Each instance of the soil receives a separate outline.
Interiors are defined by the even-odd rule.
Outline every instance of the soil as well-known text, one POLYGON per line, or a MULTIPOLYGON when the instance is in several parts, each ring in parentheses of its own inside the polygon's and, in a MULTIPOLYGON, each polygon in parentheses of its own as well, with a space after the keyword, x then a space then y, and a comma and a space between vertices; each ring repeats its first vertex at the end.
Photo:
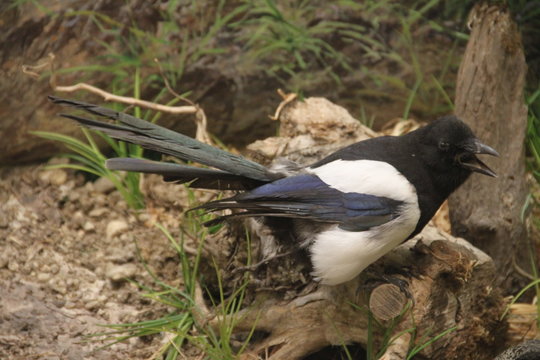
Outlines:
POLYGON ((87 182, 82 174, 63 169, 43 170, 43 165, 0 169, 0 359, 138 359, 149 358, 163 340, 158 336, 142 339, 138 338, 103 348, 104 343, 86 338, 89 334, 106 331, 101 325, 123 323, 155 318, 166 311, 160 304, 150 304, 136 284, 125 280, 129 278, 141 283, 151 284, 150 278, 142 263, 147 264, 159 278, 170 284, 177 285, 181 282, 177 256, 165 237, 153 224, 159 221, 177 237, 182 211, 181 200, 184 195, 183 186, 163 183, 158 177, 146 177, 145 182, 152 191, 146 193, 148 208, 142 211, 130 210, 120 195, 105 181, 87 182))

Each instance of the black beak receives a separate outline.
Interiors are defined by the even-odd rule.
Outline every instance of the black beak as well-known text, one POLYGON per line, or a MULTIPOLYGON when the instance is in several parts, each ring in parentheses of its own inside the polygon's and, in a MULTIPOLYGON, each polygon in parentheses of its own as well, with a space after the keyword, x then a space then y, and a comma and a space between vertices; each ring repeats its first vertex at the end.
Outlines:
POLYGON ((483 162, 474 155, 477 154, 485 154, 493 156, 499 157, 499 153, 495 150, 489 146, 482 143, 477 139, 472 140, 474 141, 469 142, 463 146, 465 152, 458 155, 457 158, 457 162, 463 167, 472 171, 480 173, 489 176, 493 177, 497 177, 496 173, 491 169, 483 162))

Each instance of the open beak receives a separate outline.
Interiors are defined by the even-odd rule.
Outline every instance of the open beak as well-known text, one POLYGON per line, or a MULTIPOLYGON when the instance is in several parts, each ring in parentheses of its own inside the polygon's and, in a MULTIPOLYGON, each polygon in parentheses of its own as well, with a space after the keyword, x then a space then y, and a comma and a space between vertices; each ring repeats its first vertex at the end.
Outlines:
POLYGON ((461 166, 470 170, 476 172, 489 176, 493 177, 497 177, 496 173, 491 169, 483 162, 474 155, 477 154, 485 154, 493 156, 499 157, 499 153, 491 147, 486 145, 482 143, 479 140, 475 139, 464 146, 465 152, 458 155, 457 160, 461 166))

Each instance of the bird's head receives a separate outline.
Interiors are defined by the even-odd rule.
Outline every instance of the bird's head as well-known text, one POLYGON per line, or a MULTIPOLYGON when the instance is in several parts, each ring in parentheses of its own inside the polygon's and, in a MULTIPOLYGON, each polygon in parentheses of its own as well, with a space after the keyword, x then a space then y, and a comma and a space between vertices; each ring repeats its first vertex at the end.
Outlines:
POLYGON ((489 176, 496 177, 496 173, 476 156, 480 154, 485 154, 495 156, 499 156, 498 152, 489 146, 484 144, 477 138, 469 127, 461 120, 454 116, 445 116, 434 121, 422 129, 420 140, 423 145, 423 155, 429 166, 439 170, 443 173, 459 173, 466 177, 472 172, 475 172, 489 176))

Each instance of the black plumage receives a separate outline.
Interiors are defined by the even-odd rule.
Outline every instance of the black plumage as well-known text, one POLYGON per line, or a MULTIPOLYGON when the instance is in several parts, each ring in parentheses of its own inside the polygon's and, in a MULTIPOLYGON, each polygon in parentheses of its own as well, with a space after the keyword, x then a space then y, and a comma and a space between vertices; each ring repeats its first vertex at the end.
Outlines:
POLYGON ((73 115, 62 115, 92 129, 100 130, 114 138, 134 143, 159 152, 215 168, 209 169, 186 165, 137 159, 116 158, 106 161, 109 169, 161 174, 166 181, 186 182, 192 187, 244 191, 232 197, 203 204, 199 208, 210 211, 234 209, 232 214, 219 217, 208 225, 234 217, 256 217, 275 220, 266 222, 273 225, 281 219, 301 246, 306 247, 310 254, 315 277, 328 284, 339 284, 354 277, 371 263, 400 243, 420 232, 447 197, 474 172, 495 177, 494 172, 477 158, 477 154, 498 155, 496 151, 480 142, 467 125, 454 116, 443 117, 422 128, 400 137, 385 136, 362 141, 344 148, 309 166, 301 167, 293 174, 267 168, 244 158, 213 147, 159 126, 120 112, 81 102, 50 97, 54 103, 71 106, 118 122, 114 124, 73 115))

